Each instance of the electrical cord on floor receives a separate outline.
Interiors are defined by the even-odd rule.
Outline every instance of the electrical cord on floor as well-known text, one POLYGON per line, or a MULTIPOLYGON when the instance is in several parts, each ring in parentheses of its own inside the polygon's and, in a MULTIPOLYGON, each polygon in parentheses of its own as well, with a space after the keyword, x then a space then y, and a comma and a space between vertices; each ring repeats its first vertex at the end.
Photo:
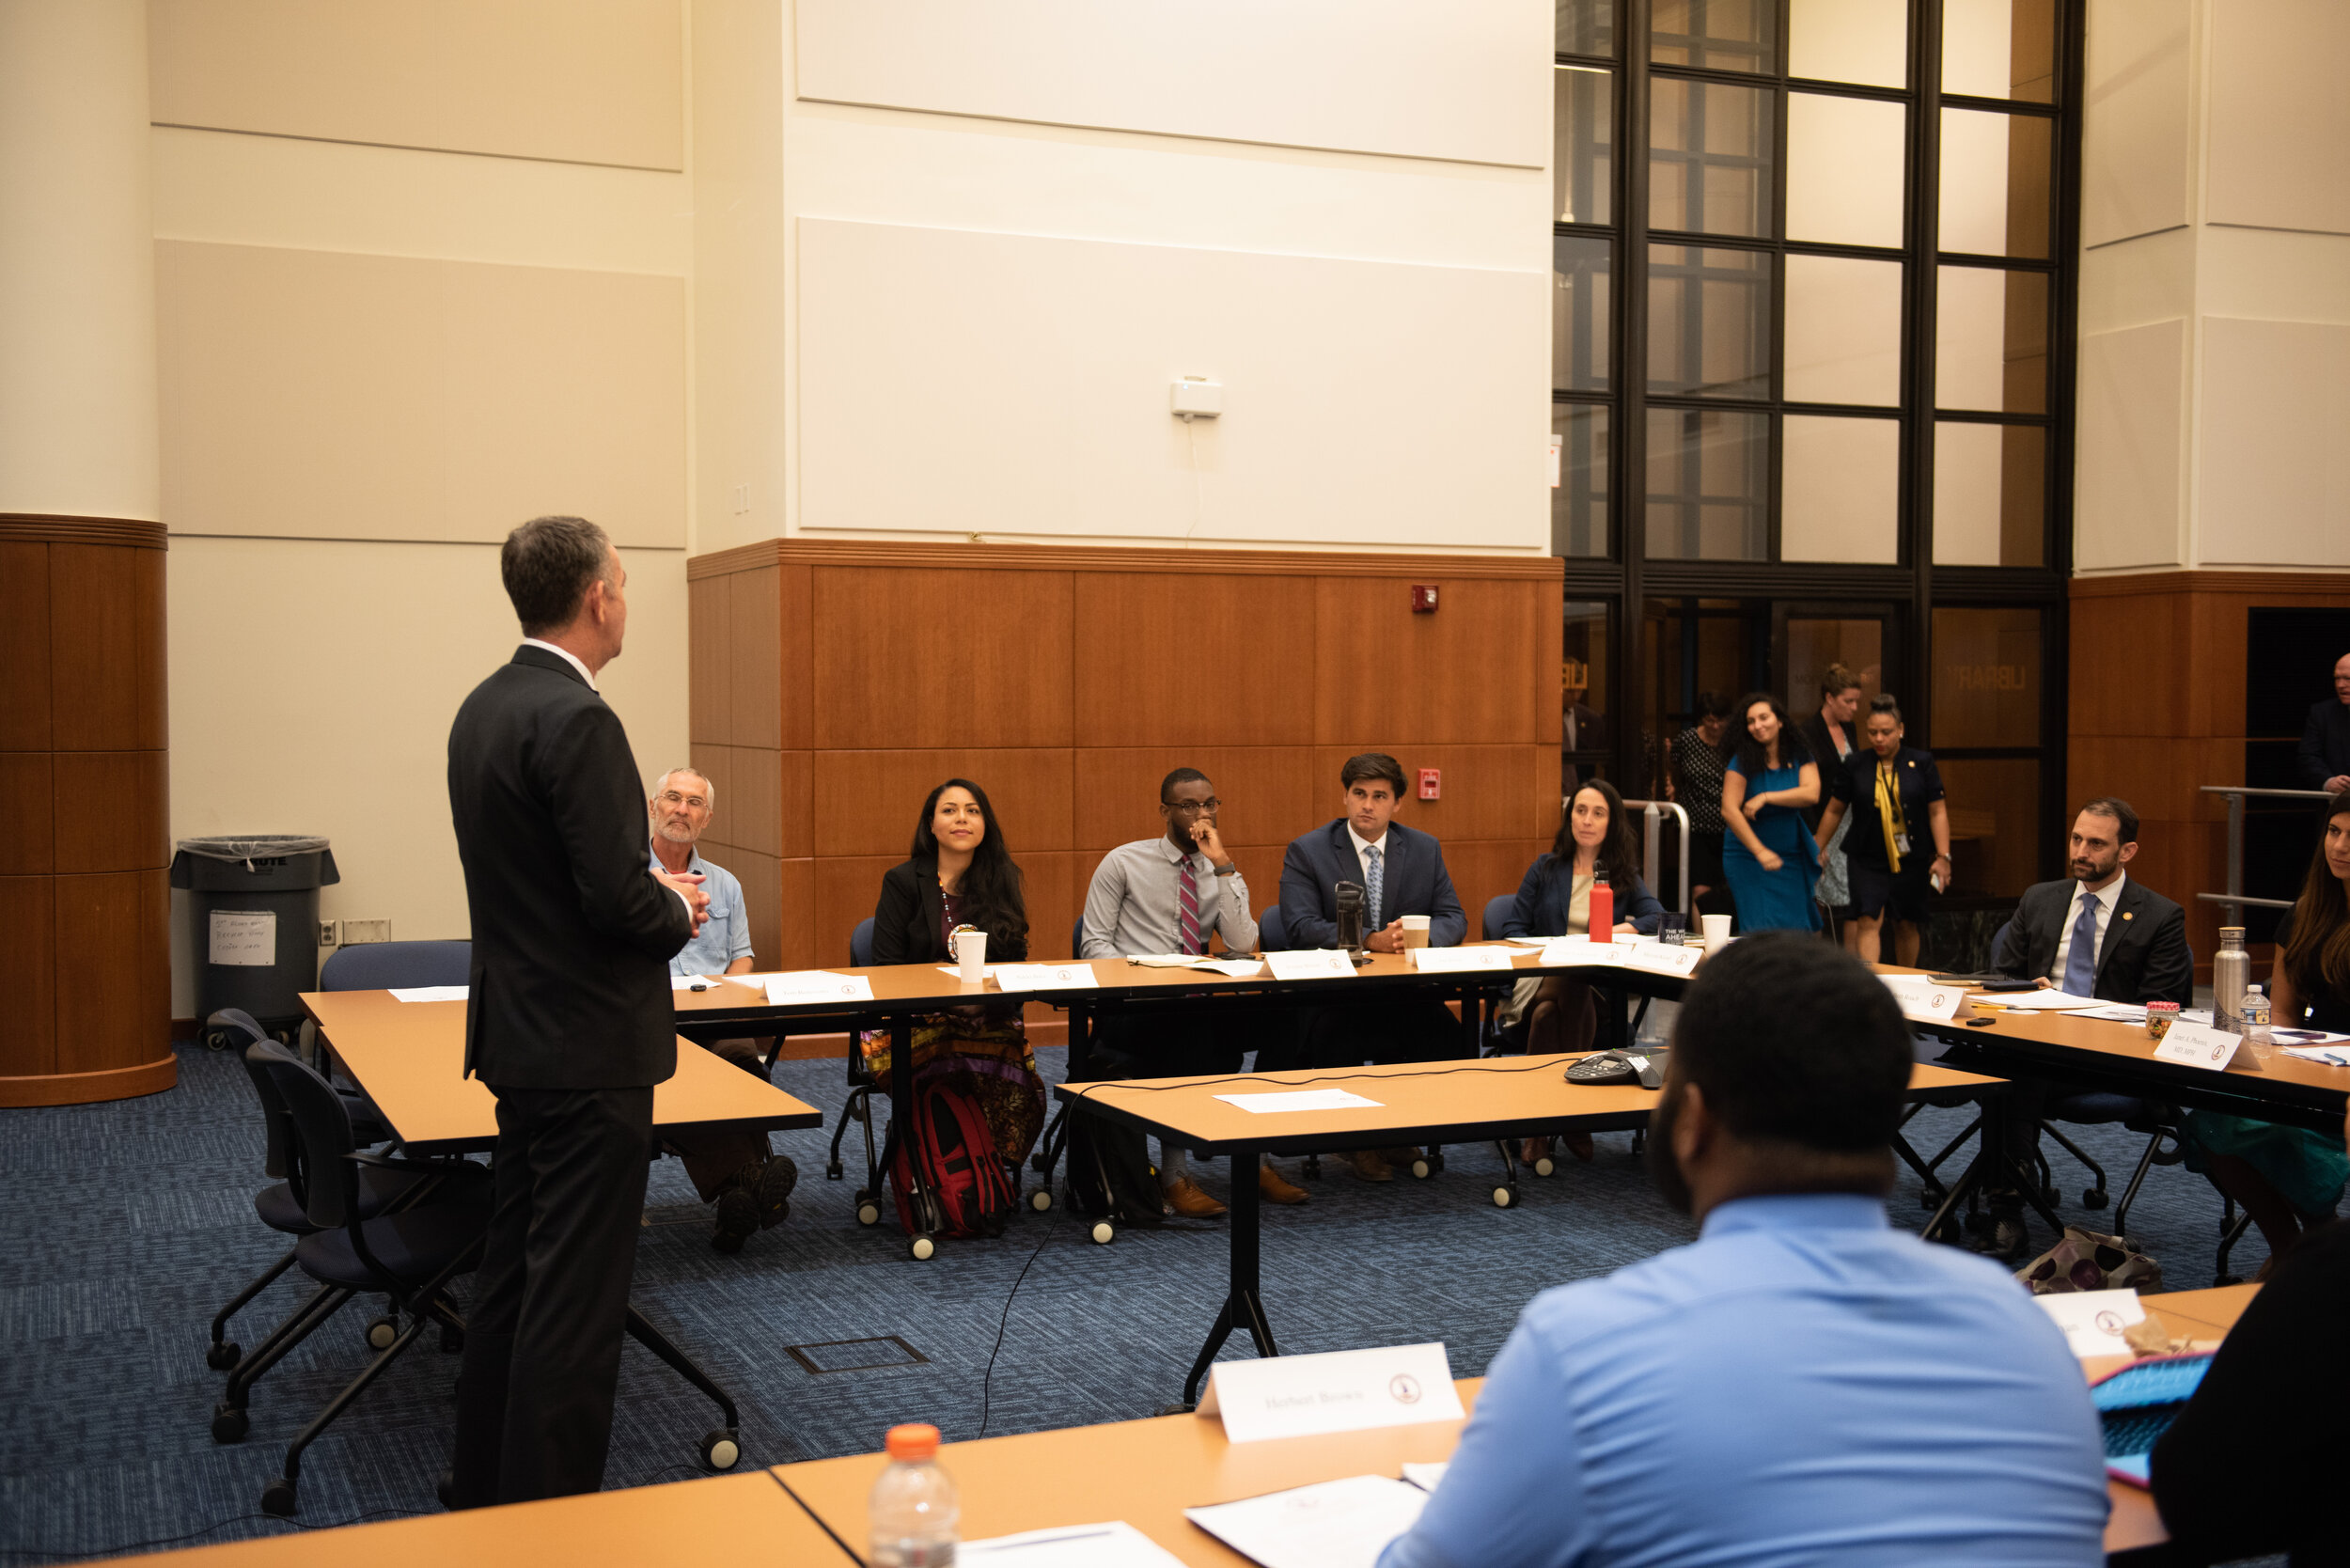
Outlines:
POLYGON ((110 1558, 178 1544, 246 1521, 258 1520, 289 1526, 303 1532, 340 1528, 384 1516, 415 1516, 440 1511, 389 1508, 369 1511, 348 1518, 316 1523, 261 1513, 247 1513, 225 1518, 180 1535, 108 1545, 103 1547, 61 1549, 34 1546, 0 1545, 0 1558, 20 1557, 67 1560, 83 1560, 110 1558))
POLYGON ((1011 1306, 1031 1267, 1046 1246, 1058 1231, 1060 1220, 1069 1210, 1065 1203, 1057 1206, 1042 1236, 1024 1264, 1006 1298, 999 1319, 998 1330, 988 1362, 982 1388, 982 1415, 977 1436, 986 1436, 992 1408, 992 1374, 1001 1348, 1011 1306))

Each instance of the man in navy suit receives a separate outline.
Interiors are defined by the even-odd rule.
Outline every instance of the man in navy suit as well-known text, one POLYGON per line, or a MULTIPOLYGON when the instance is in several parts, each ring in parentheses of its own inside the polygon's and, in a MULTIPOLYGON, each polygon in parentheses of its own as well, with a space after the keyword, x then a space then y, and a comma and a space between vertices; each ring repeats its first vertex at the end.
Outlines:
MULTIPOLYGON (((1431 946, 1455 946, 1465 936, 1466 921, 1434 838, 1392 821, 1405 789, 1403 770, 1392 756, 1370 752, 1350 758, 1341 769, 1342 816, 1292 841, 1285 855, 1280 898, 1283 921, 1292 948, 1337 947, 1336 889, 1340 882, 1354 882, 1365 891, 1364 946, 1375 952, 1402 950, 1402 916, 1428 916, 1431 946)), ((1462 1054, 1460 1027, 1440 1001, 1427 999, 1312 1008, 1303 1021, 1305 1065, 1319 1067, 1371 1060, 1388 1062, 1442 1059, 1462 1054)), ((1347 1156, 1358 1176, 1376 1183, 1391 1180, 1390 1161, 1417 1159, 1418 1150, 1356 1151, 1347 1156)))

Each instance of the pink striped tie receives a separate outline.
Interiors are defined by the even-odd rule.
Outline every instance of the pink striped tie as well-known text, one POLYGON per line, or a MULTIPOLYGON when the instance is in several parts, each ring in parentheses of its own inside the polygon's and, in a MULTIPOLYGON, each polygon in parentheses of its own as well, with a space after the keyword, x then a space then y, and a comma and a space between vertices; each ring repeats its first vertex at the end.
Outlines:
POLYGON ((1204 951, 1198 925, 1198 907, 1196 878, 1188 858, 1179 865, 1179 932, 1183 954, 1197 954, 1204 951))

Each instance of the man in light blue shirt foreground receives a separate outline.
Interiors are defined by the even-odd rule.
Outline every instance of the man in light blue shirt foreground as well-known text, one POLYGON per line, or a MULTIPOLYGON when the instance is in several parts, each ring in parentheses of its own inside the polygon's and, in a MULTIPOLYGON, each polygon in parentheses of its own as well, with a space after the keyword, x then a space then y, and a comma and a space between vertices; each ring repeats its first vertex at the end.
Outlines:
POLYGON ((1684 1000, 1648 1147, 1665 1196, 1702 1220, 1700 1239, 1602 1278, 1546 1291, 1530 1304, 1495 1361, 1450 1466, 1414 1529, 1386 1548, 1380 1568, 1579 1568, 1599 1565, 2101 1564, 2107 1505, 2100 1431, 2082 1375, 2061 1335, 2019 1285, 1994 1262, 1891 1230, 1883 1205, 1912 1058, 1904 1019, 1880 981, 1841 951, 1797 933, 1762 933, 1711 957, 1684 1000))

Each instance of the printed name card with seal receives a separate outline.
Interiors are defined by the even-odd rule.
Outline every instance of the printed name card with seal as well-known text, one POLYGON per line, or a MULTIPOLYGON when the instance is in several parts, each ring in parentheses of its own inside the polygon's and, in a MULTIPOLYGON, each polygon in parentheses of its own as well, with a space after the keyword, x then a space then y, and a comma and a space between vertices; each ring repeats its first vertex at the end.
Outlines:
POLYGON ((2257 1069, 2257 1062, 2251 1052, 2244 1049, 2244 1037, 2205 1025, 2190 1024, 2183 1020, 2172 1025, 2153 1054, 2155 1058, 2210 1070, 2221 1070, 2232 1065, 2257 1069))
POLYGON ((1003 964, 993 966, 995 977, 1000 990, 1006 992, 1058 991, 1097 988, 1098 982, 1091 965, 1086 962, 1065 964, 1003 964))
POLYGON ((1547 943, 1541 951, 1540 963, 1545 966, 1621 966, 1628 963, 1625 948, 1612 942, 1595 942, 1581 937, 1561 937, 1547 943))
POLYGON ((1352 979, 1355 972, 1347 953, 1340 949, 1277 950, 1266 953, 1263 959, 1275 979, 1288 981, 1320 979, 1352 979))
POLYGON ((2134 1354, 2123 1334, 2129 1326, 2144 1320, 2145 1310, 2135 1290, 2116 1289, 2045 1294, 2032 1297, 2066 1335, 2068 1346, 2076 1356, 2134 1354))
POLYGON ((1895 998, 1904 1014, 1909 1018, 1947 1022, 1952 1018, 1966 996, 1965 986, 1936 983, 1922 976, 1880 976, 1881 980, 1895 998))
POLYGON ((1462 1419, 1464 1415, 1443 1342, 1214 1363, 1198 1414, 1222 1417, 1228 1441, 1238 1443, 1462 1419))
POLYGON ((1504 945, 1449 948, 1418 948, 1409 949, 1414 966, 1419 971, 1428 973, 1487 971, 1494 970, 1508 971, 1513 968, 1513 951, 1504 945))
POLYGON ((781 1006, 827 1001, 870 1001, 874 999, 870 978, 820 970, 782 973, 761 977, 769 1006, 781 1006))
POLYGON ((1625 952, 1624 965, 1628 967, 1656 974, 1685 977, 1691 975, 1705 951, 1700 946, 1643 941, 1617 950, 1625 952))

